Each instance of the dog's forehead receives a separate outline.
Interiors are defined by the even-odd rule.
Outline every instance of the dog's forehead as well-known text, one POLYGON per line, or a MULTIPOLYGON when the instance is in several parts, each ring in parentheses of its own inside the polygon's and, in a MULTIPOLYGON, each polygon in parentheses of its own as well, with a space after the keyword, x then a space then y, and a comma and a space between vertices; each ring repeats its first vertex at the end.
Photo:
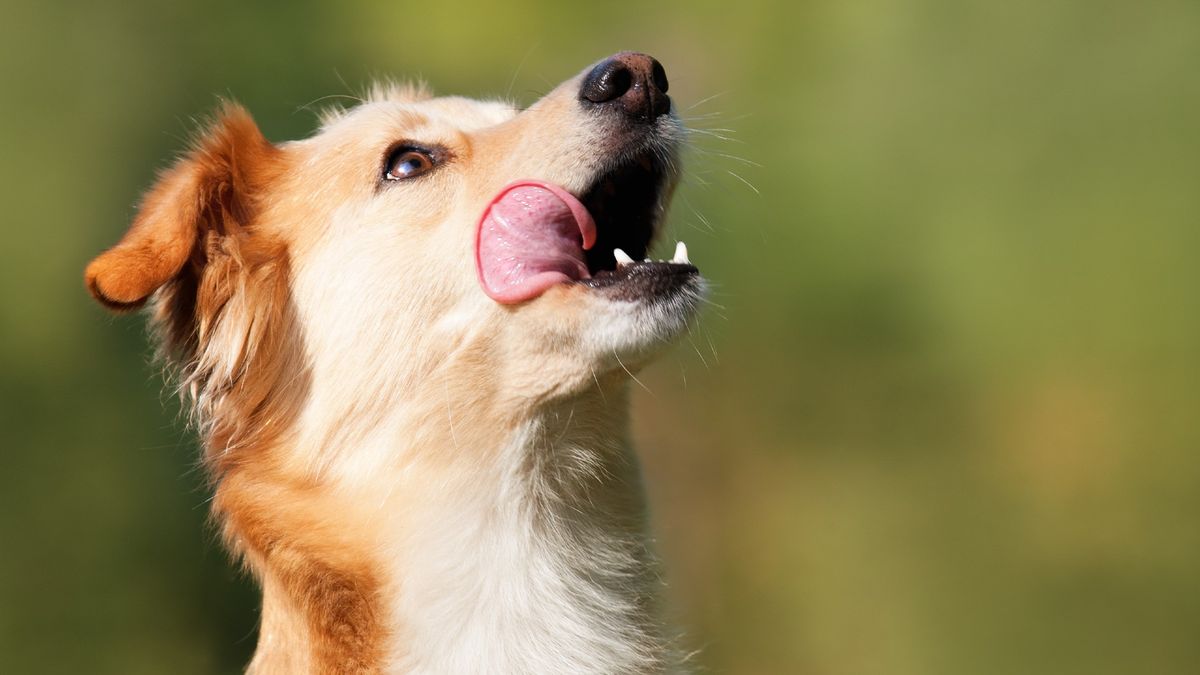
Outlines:
POLYGON ((465 131, 492 126, 508 120, 515 116, 519 110, 510 103, 499 101, 478 100, 462 97, 440 97, 415 104, 421 111, 437 121, 452 123, 465 131))
POLYGON ((369 100, 326 121, 321 130, 321 136, 330 133, 336 134, 349 128, 389 129, 393 132, 431 130, 450 130, 468 133, 502 123, 514 117, 518 111, 512 104, 500 101, 477 100, 464 97, 436 97, 438 98, 369 100))

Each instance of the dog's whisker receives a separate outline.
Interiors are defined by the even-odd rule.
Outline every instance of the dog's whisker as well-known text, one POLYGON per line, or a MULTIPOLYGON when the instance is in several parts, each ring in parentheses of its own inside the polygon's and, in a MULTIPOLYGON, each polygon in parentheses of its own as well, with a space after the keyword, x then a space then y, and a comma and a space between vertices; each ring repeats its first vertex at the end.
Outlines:
POLYGON ((300 105, 293 110, 293 114, 302 110, 310 110, 312 106, 328 100, 341 99, 349 100, 357 104, 361 104, 364 100, 360 97, 347 94, 331 94, 322 96, 300 105))
POLYGON ((727 307, 716 302, 708 298, 702 298, 700 301, 709 306, 723 311, 727 311, 727 307))
POLYGON ((573 404, 569 412, 568 418, 561 431, 556 439, 556 444, 561 441, 566 435, 574 418, 575 411, 575 407, 573 404))
POLYGON ((356 98, 360 103, 365 101, 365 97, 363 93, 355 94, 355 88, 351 86, 335 66, 332 70, 335 77, 345 90, 346 93, 353 98, 356 98))
POLYGON ((709 113, 687 116, 680 116, 680 120, 686 123, 697 122, 704 122, 719 119, 724 119, 725 117, 724 113, 718 112, 709 113))
POLYGON ((709 220, 693 205, 691 201, 684 196, 679 197, 692 214, 702 223, 704 227, 703 229, 710 233, 715 233, 716 229, 709 220))
POLYGON ((595 382, 597 391, 599 392, 604 403, 607 405, 607 399, 605 394, 604 389, 601 385, 598 377, 594 367, 589 366, 589 370, 594 382, 595 382))
POLYGON ((730 93, 730 89, 725 91, 719 92, 699 100, 699 101, 693 103, 683 110, 686 112, 692 110, 704 104, 726 95, 730 93))
POLYGON ((730 117, 723 113, 708 113, 710 114, 682 117, 679 119, 689 126, 695 126, 694 123, 710 123, 716 120, 720 120, 720 123, 724 124, 730 122, 735 122, 744 120, 753 117, 752 113, 747 113, 740 115, 730 117))
POLYGON ((612 353, 617 362, 629 377, 643 389, 652 395, 654 393, 630 371, 625 365, 615 350, 612 353))
POLYGON ((726 173, 732 176, 744 184, 750 189, 757 195, 761 195, 761 192, 755 186, 742 176, 731 170, 725 170, 726 173))
POLYGON ((710 369, 709 365, 706 359, 705 359, 698 346, 693 339, 690 329, 687 338, 690 345, 706 369, 710 369))
POLYGON ((695 151, 701 154, 710 156, 719 157, 736 161, 752 167, 762 168, 762 165, 754 161, 738 156, 726 153, 700 148, 696 147, 695 151))
POLYGON ((529 58, 540 45, 540 41, 536 41, 530 45, 514 70, 505 91, 504 99, 507 100, 511 98, 513 88, 519 75, 529 58))
POLYGON ((687 131, 692 134, 700 134, 707 137, 714 138, 725 142, 736 143, 744 143, 741 139, 734 138, 715 131, 691 127, 687 131))
POLYGON ((720 361, 718 353, 710 333, 707 329, 701 328, 715 363, 719 365, 720 361))

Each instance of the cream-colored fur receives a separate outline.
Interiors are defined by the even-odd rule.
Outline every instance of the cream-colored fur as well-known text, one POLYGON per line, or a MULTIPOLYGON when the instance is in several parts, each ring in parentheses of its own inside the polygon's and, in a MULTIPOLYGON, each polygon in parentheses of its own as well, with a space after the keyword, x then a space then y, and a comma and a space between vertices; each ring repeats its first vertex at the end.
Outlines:
MULTIPOLYGON (((523 112, 505 103, 429 97, 405 88, 382 88, 359 106, 331 114, 314 137, 281 145, 266 197, 256 201, 253 236, 283 242, 287 259, 286 294, 292 331, 268 340, 283 375, 267 395, 292 401, 266 410, 253 429, 228 433, 212 454, 241 453, 223 487, 217 506, 228 517, 230 536, 264 586, 262 634, 252 673, 292 673, 317 668, 313 626, 280 561, 293 522, 304 522, 305 551, 328 545, 321 562, 376 581, 367 606, 383 653, 379 669, 397 673, 598 673, 677 672, 683 665, 659 610, 659 579, 627 420, 630 376, 687 325, 703 293, 699 281, 669 302, 617 300, 579 284, 561 284, 523 305, 500 305, 481 292, 473 265, 475 226, 490 197, 514 179, 535 178, 581 192, 628 150, 613 144, 609 121, 580 109, 576 76, 523 112), (405 139, 448 147, 453 159, 423 179, 379 186, 380 159, 390 144, 405 139), (245 533, 265 519, 239 518, 242 501, 267 514, 268 546, 245 533), (273 430, 268 449, 254 448, 264 429, 273 430)), ((197 352, 183 365, 202 426, 215 424, 242 379, 256 377, 256 354, 277 318, 255 305, 253 278, 245 272, 215 318, 202 317, 197 352)), ((663 116, 654 151, 672 167, 682 129, 673 116, 663 116)))
POLYGON ((571 81, 522 114, 505 105, 453 99, 371 101, 335 120, 304 148, 314 185, 333 179, 324 156, 365 150, 358 164, 369 169, 379 146, 391 138, 412 137, 463 147, 462 167, 430 184, 415 183, 379 200, 363 188, 363 202, 337 208, 295 257, 296 299, 313 368, 313 396, 305 410, 295 460, 343 485, 347 496, 373 504, 382 558, 391 561, 392 624, 401 627, 390 653, 398 673, 599 673, 665 671, 677 660, 654 600, 660 587, 646 529, 639 477, 627 433, 628 374, 682 328, 693 306, 660 308, 607 300, 580 287, 557 287, 527 306, 512 308, 494 303, 479 291, 470 265, 472 227, 488 197, 514 179, 532 175, 580 191, 604 168, 603 134, 573 106, 576 84, 571 81))

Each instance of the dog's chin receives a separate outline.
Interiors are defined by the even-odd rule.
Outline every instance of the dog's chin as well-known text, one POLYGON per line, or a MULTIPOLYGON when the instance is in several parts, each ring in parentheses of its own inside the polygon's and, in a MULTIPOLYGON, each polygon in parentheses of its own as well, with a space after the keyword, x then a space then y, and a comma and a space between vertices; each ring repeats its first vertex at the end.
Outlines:
POLYGON ((702 279, 698 274, 682 274, 670 272, 661 275, 657 272, 644 277, 639 273, 628 282, 612 287, 612 291, 601 290, 597 302, 603 306, 594 311, 597 320, 586 327, 596 360, 610 368, 615 367, 623 370, 641 366, 671 345, 686 329, 696 315, 705 291, 702 279), (634 299, 624 299, 632 288, 639 288, 650 284, 657 290, 651 295, 644 295, 634 299))
POLYGON ((670 347, 696 317, 706 292, 704 280, 693 267, 656 261, 628 267, 610 275, 602 275, 594 281, 563 284, 532 304, 540 306, 536 318, 560 349, 572 353, 579 367, 583 386, 590 386, 596 376, 628 377, 670 347))

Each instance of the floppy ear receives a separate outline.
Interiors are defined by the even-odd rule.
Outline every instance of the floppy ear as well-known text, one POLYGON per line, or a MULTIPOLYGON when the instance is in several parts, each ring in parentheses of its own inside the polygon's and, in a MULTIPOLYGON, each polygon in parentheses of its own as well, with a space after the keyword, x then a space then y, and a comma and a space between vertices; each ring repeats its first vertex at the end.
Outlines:
POLYGON ((199 245, 213 232, 219 235, 231 234, 246 226, 254 214, 256 204, 274 175, 280 151, 265 139, 247 112, 236 104, 226 104, 215 122, 190 153, 165 172, 145 197, 129 230, 118 243, 91 262, 85 270, 85 284, 90 293, 102 304, 115 311, 126 311, 138 308, 157 290, 178 276, 191 259, 196 258, 202 265, 204 252, 199 245))

